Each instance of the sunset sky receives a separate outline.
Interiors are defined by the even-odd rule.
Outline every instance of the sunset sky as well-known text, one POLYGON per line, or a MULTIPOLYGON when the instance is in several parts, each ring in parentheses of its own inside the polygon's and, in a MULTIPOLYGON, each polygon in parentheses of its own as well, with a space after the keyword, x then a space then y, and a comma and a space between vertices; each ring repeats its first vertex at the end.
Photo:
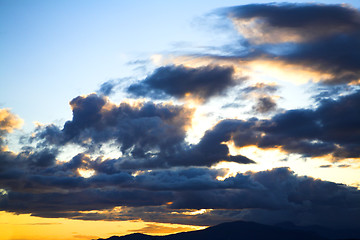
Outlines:
POLYGON ((186 0, 162 1, 131 0, 23 1, 0 0, 0 224, 1 240, 68 240, 104 238, 132 233, 164 234, 199 229, 223 222, 240 220, 271 224, 288 221, 298 225, 319 225, 335 228, 360 228, 360 1, 274 1, 186 0))

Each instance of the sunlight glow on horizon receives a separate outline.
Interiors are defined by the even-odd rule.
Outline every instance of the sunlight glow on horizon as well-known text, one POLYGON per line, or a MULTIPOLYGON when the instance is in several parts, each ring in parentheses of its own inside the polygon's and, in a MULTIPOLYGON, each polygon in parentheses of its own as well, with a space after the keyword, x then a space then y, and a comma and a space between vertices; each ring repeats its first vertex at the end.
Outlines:
POLYGON ((205 227, 199 227, 186 225, 145 222, 138 220, 127 221, 83 220, 79 220, 59 218, 45 218, 33 216, 29 214, 22 214, 16 215, 8 212, 0 211, 0 226, 1 240, 16 240, 14 239, 31 240, 39 239, 48 240, 71 240, 84 239, 88 240, 96 238, 106 238, 115 235, 124 235, 132 232, 139 231, 143 233, 148 233, 158 235, 162 235, 166 234, 192 230, 202 229, 205 227), (166 231, 162 233, 155 229, 161 229, 162 226, 166 231), (149 225, 155 228, 154 230, 148 227, 149 225))

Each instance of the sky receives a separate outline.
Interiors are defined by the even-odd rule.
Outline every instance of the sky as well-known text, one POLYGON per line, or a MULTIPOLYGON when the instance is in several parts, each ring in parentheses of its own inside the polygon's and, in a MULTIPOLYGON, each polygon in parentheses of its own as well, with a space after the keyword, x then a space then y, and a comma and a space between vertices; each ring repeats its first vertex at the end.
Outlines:
POLYGON ((152 234, 164 234, 199 229, 223 222, 240 220, 271 224, 288 221, 298 225, 320 225, 333 228, 359 228, 360 212, 360 86, 360 4, 356 1, 222 1, 217 0, 197 1, 92 1, 20 1, 0 0, 0 230, 4 239, 18 240, 49 239, 93 239, 138 232, 152 234))

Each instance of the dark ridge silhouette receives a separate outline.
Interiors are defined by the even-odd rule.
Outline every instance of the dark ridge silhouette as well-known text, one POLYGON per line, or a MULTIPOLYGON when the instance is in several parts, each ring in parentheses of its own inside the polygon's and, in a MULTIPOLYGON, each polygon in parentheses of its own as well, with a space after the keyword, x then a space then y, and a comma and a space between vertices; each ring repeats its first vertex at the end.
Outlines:
POLYGON ((233 222, 224 223, 201 230, 180 233, 163 236, 154 236, 137 233, 119 237, 117 236, 113 236, 107 239, 97 239, 100 240, 328 240, 332 239, 345 240, 360 240, 359 235, 356 235, 357 230, 346 235, 346 232, 337 231, 317 226, 303 227, 296 226, 291 223, 282 223, 274 226, 261 224, 252 222, 237 221, 233 222), (347 237, 355 234, 358 238, 347 237), (331 236, 331 237, 324 236, 326 235, 331 236))
POLYGON ((348 229, 340 229, 338 230, 332 229, 318 225, 302 226, 297 226, 291 222, 283 222, 275 225, 276 226, 286 229, 293 230, 298 230, 317 233, 319 235, 328 239, 338 239, 351 240, 355 240, 360 238, 360 230, 348 229))
POLYGON ((116 236, 113 236, 107 239, 97 239, 100 240, 132 240, 152 240, 156 239, 156 236, 152 236, 144 234, 138 233, 135 233, 120 237, 116 236))

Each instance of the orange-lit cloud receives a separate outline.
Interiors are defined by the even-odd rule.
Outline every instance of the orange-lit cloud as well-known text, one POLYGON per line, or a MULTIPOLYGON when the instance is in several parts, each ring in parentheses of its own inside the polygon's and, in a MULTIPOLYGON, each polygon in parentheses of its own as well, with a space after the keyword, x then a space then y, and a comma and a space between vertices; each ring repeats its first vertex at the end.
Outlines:
POLYGON ((0 109, 0 131, 3 131, 7 133, 11 133, 14 129, 20 128, 23 124, 23 120, 18 117, 10 112, 8 109, 0 109))
POLYGON ((132 233, 134 232, 148 234, 160 235, 171 234, 181 232, 191 231, 203 229, 205 227, 199 227, 183 225, 173 224, 161 224, 151 223, 147 223, 146 226, 140 229, 133 229, 128 231, 132 233))

